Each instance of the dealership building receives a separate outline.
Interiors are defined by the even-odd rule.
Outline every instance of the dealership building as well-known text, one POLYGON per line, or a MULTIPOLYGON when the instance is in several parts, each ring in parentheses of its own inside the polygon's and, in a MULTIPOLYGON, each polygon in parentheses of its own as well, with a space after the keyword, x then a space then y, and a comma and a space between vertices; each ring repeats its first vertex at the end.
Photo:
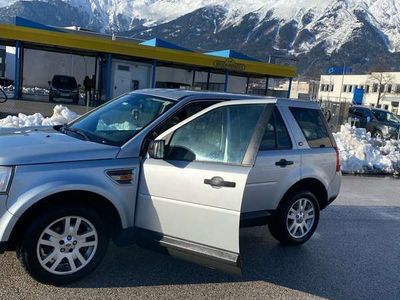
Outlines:
POLYGON ((393 112, 396 114, 400 114, 399 108, 400 98, 400 72, 371 72, 373 73, 362 75, 322 75, 320 81, 318 99, 324 101, 344 101, 357 104, 361 104, 373 107, 382 108, 393 112))
MULTIPOLYGON (((231 50, 212 51, 204 53, 196 52, 156 38, 144 41, 100 34, 85 30, 61 28, 48 26, 17 17, 15 25, 0 24, 0 46, 3 50, 2 76, 13 83, 13 96, 17 99, 25 99, 47 101, 46 94, 50 81, 54 75, 73 76, 81 87, 86 76, 93 80, 95 99, 94 106, 132 90, 147 88, 177 88, 278 96, 289 97, 292 79, 296 76, 296 69, 293 65, 267 63, 231 50), (282 89, 282 82, 289 82, 286 89, 282 89)), ((79 104, 85 104, 82 99, 79 104)))

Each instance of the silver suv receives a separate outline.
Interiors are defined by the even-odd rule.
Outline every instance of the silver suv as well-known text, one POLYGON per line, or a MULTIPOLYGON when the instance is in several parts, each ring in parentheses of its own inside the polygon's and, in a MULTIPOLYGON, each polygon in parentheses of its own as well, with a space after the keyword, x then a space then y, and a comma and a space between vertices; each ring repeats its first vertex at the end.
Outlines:
POLYGON ((110 238, 118 245, 125 245, 131 242, 166 247, 169 254, 229 272, 240 273, 239 230, 241 226, 268 225, 272 235, 283 244, 296 245, 306 242, 315 232, 321 211, 338 196, 341 180, 338 152, 318 104, 311 102, 268 98, 257 98, 240 95, 156 89, 138 91, 124 95, 102 106, 67 125, 50 128, 0 131, 0 243, 2 252, 13 249, 27 272, 38 281, 54 284, 63 284, 79 279, 95 269, 105 255, 110 238))

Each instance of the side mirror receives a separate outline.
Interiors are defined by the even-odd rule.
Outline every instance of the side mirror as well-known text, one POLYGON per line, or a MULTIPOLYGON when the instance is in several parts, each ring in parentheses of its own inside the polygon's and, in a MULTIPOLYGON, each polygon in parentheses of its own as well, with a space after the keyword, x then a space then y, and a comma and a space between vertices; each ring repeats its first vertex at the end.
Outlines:
POLYGON ((371 117, 369 115, 366 119, 367 122, 371 122, 371 117))
POLYGON ((164 159, 165 157, 165 141, 163 140, 158 140, 154 141, 151 141, 148 148, 148 153, 151 158, 156 159, 164 159))

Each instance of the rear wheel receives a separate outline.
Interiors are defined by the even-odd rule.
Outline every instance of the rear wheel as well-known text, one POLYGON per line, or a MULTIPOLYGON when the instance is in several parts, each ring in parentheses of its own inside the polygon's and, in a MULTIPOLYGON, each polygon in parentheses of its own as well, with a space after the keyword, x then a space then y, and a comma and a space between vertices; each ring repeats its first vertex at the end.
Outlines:
POLYGON ((318 202, 316 198, 312 193, 305 191, 301 191, 293 194, 286 198, 279 207, 273 220, 269 225, 270 232, 277 240, 284 244, 293 245, 298 245, 304 243, 309 240, 315 231, 319 220, 320 210, 318 202))
POLYGON ((17 247, 17 256, 28 273, 34 278, 40 282, 60 285, 78 280, 93 271, 101 261, 105 255, 109 239, 108 234, 100 218, 93 210, 83 207, 76 207, 62 206, 35 216, 26 231, 26 233, 17 247))

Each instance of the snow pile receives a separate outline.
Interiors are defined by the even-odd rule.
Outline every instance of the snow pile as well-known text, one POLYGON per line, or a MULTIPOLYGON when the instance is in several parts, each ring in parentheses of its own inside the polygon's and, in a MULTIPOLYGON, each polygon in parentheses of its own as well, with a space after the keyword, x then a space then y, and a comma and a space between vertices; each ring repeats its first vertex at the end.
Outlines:
POLYGON ((42 114, 38 113, 31 115, 26 115, 21 113, 16 116, 9 116, 4 119, 0 119, 0 127, 7 128, 35 127, 38 126, 49 126, 60 125, 65 124, 77 118, 78 114, 61 105, 54 106, 53 115, 49 118, 45 118, 42 114))
POLYGON ((25 94, 42 95, 47 95, 49 94, 49 90, 44 88, 34 87, 24 87, 23 86, 22 91, 25 94))
POLYGON ((396 174, 400 173, 400 142, 395 140, 386 141, 384 140, 378 140, 371 137, 370 133, 367 133, 365 129, 352 127, 349 124, 341 125, 341 131, 333 134, 340 152, 342 171, 345 173, 353 173, 396 174))

